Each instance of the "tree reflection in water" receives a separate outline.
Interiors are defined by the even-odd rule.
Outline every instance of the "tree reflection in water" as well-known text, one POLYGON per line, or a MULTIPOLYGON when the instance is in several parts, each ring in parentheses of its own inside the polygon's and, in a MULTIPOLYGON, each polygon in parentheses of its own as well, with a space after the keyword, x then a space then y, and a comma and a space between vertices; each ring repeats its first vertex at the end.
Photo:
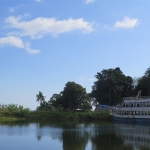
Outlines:
POLYGON ((87 132, 83 132, 73 131, 64 130, 62 134, 63 144, 63 150, 85 150, 86 146, 88 142, 88 134, 87 132))
POLYGON ((100 132, 96 134, 91 138, 92 144, 92 150, 102 150, 100 149, 105 150, 122 150, 123 148, 123 140, 119 137, 116 136, 115 133, 111 133, 101 134, 101 132, 100 132))
POLYGON ((45 150, 49 149, 70 150, 150 150, 150 125, 138 125, 120 124, 116 124, 97 122, 86 123, 64 122, 53 122, 31 123, 26 123, 20 122, 22 123, 0 123, 0 132, 1 144, 1 149, 6 149, 11 150, 13 145, 15 150, 20 145, 20 150, 24 150, 29 149, 36 149, 38 150, 44 147, 45 150), (14 141, 20 141, 18 146, 18 142, 11 142, 14 141), (29 147, 27 143, 31 144, 29 147), (12 143, 10 144, 4 144, 6 143, 12 143), (36 140, 35 138, 36 135, 36 140))

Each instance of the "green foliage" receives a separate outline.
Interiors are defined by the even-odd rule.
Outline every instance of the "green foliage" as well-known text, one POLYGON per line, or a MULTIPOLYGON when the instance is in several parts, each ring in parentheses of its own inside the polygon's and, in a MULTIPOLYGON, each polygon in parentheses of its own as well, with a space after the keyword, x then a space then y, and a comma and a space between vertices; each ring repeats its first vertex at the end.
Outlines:
POLYGON ((44 121, 49 120, 47 121, 54 120, 65 120, 70 121, 68 120, 73 121, 91 121, 104 120, 108 121, 112 120, 112 116, 110 115, 109 111, 105 111, 93 112, 92 111, 80 112, 62 111, 61 112, 57 110, 55 111, 51 111, 53 110, 49 111, 42 110, 40 111, 35 111, 31 112, 29 117, 28 119, 33 121, 33 120, 37 121, 42 120, 44 121))
POLYGON ((76 110, 78 109, 83 110, 90 109, 89 97, 87 93, 86 94, 86 89, 81 86, 82 85, 77 84, 74 82, 67 82, 65 86, 63 91, 58 94, 53 94, 53 96, 51 97, 49 102, 51 105, 52 106, 60 109, 60 105, 63 109, 68 110, 76 110))
POLYGON ((45 96, 43 96, 43 94, 40 90, 38 95, 37 93, 36 96, 37 100, 35 100, 41 103, 43 103, 45 100, 45 96))
MULTIPOLYGON (((92 87, 92 92, 88 94, 86 93, 86 89, 81 86, 81 85, 77 84, 74 82, 70 82, 66 83, 66 84, 63 91, 62 91, 58 94, 53 94, 53 95, 47 103, 45 100, 45 96, 43 96, 42 92, 39 91, 39 94, 36 95, 37 101, 40 102, 40 106, 36 108, 38 109, 36 110, 54 110, 52 111, 63 110, 90 110, 92 105, 97 106, 100 104, 98 103, 109 105, 115 105, 121 102, 122 101, 122 97, 135 96, 139 90, 142 90, 142 95, 146 96, 150 95, 150 67, 146 70, 145 75, 140 78, 133 78, 129 76, 125 76, 118 66, 117 68, 113 69, 112 68, 108 69, 104 69, 100 72, 98 72, 95 76, 97 80, 98 81, 95 81, 92 87)), ((12 107, 12 106, 8 109, 13 110, 15 106, 12 107)))
POLYGON ((96 98, 96 102, 97 101, 100 103, 110 105, 114 105, 118 103, 122 100, 122 96, 129 94, 133 87, 133 82, 132 78, 128 76, 126 77, 119 68, 114 68, 116 69, 111 69, 103 70, 100 72, 98 72, 96 76, 97 80, 92 87, 92 91, 91 96, 96 98))
POLYGON ((49 102, 51 106, 56 108, 60 106, 61 105, 62 107, 64 102, 63 99, 61 92, 60 94, 53 94, 53 96, 51 97, 49 102))
POLYGON ((28 118, 30 114, 30 109, 28 108, 23 108, 23 105, 22 108, 19 112, 21 115, 22 116, 26 118, 28 118))
POLYGON ((6 112, 11 115, 15 117, 23 117, 27 118, 28 117, 30 113, 30 109, 28 108, 24 108, 23 106, 19 105, 19 106, 15 104, 7 104, 9 105, 0 104, 0 111, 2 112, 6 112))
POLYGON ((146 96, 150 96, 150 66, 146 71, 144 75, 140 78, 138 80, 137 86, 135 88, 135 93, 136 93, 140 90, 142 90, 142 95, 146 96))
POLYGON ((45 96, 43 96, 43 94, 40 90, 38 95, 37 93, 36 96, 37 100, 36 101, 40 102, 40 106, 38 106, 36 110, 47 110, 51 109, 51 106, 49 102, 45 101, 45 96))

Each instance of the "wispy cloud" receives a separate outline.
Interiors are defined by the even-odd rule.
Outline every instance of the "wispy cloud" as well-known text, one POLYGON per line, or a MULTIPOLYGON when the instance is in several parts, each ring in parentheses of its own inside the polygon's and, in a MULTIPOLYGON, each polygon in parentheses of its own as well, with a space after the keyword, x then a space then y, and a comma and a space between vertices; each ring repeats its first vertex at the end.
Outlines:
POLYGON ((79 80, 83 80, 90 81, 94 81, 94 78, 81 77, 80 76, 79 80))
POLYGON ((91 81, 94 81, 94 78, 90 78, 87 80, 91 81))
POLYGON ((17 9, 18 9, 23 6, 22 4, 14 7, 10 7, 9 10, 10 13, 17 11, 17 9))
POLYGON ((10 7, 9 10, 9 12, 14 12, 15 11, 14 7, 10 7))
POLYGON ((117 21, 114 25, 114 27, 115 29, 120 28, 132 28, 138 25, 139 23, 138 19, 133 19, 128 17, 124 17, 123 21, 117 21))
POLYGON ((31 54, 36 54, 40 52, 41 51, 36 49, 32 49, 31 50, 30 45, 29 43, 26 43, 25 48, 26 51, 31 54))
POLYGON ((70 18, 66 20, 57 20, 54 18, 48 18, 40 17, 29 21, 21 20, 24 18, 21 16, 16 16, 18 17, 11 16, 7 18, 6 17, 5 21, 8 25, 10 27, 17 29, 17 31, 11 33, 10 35, 25 36, 29 36, 32 38, 40 38, 44 36, 46 34, 50 34, 54 36, 56 36, 59 34, 65 33, 66 32, 70 32, 75 30, 79 30, 83 32, 84 33, 89 33, 93 31, 93 24, 86 21, 85 22, 83 18, 75 19, 70 18))
POLYGON ((37 2, 42 2, 44 0, 34 0, 37 2))
POLYGON ((80 77, 79 80, 84 80, 86 78, 84 77, 80 77))
POLYGON ((0 38, 0 46, 4 47, 5 46, 16 46, 14 47, 25 49, 28 53, 32 54, 36 54, 40 52, 40 51, 35 49, 31 49, 29 44, 28 43, 24 44, 22 40, 20 38, 12 36, 7 36, 9 37, 4 37, 0 38))
POLYGON ((97 0, 85 0, 85 2, 86 4, 93 3, 97 0))

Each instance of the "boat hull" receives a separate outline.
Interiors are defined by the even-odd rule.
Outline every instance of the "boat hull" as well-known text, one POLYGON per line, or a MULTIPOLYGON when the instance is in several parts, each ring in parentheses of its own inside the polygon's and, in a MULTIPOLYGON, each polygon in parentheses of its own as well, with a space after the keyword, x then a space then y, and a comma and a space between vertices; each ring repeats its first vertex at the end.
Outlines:
POLYGON ((129 123, 140 123, 138 124, 143 123, 150 123, 150 118, 125 118, 124 116, 124 118, 113 116, 113 120, 118 122, 129 123))

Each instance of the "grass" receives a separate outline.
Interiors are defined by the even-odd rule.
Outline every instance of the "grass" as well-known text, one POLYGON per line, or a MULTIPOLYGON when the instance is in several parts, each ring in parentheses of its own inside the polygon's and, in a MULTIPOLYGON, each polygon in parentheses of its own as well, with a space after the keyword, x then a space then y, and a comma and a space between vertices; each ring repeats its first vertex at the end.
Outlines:
POLYGON ((35 121, 40 120, 38 121, 43 120, 61 120, 78 121, 90 121, 107 120, 112 120, 112 116, 110 115, 109 111, 105 110, 105 111, 94 112, 90 111, 86 112, 72 112, 56 111, 35 111, 31 112, 29 118, 27 119, 32 120, 37 120, 35 121))
POLYGON ((29 115, 26 118, 22 116, 19 112, 13 111, 4 110, 2 111, 1 109, 0 114, 0 122, 5 121, 20 121, 24 120, 33 121, 49 121, 53 120, 72 121, 97 121, 102 120, 107 121, 112 120, 112 116, 110 114, 108 110, 105 110, 97 112, 88 111, 86 112, 80 112, 62 111, 31 111, 29 115))
POLYGON ((6 110, 1 110, 0 113, 0 121, 12 121, 25 120, 25 118, 20 116, 21 115, 17 112, 13 111, 13 112, 6 110))

